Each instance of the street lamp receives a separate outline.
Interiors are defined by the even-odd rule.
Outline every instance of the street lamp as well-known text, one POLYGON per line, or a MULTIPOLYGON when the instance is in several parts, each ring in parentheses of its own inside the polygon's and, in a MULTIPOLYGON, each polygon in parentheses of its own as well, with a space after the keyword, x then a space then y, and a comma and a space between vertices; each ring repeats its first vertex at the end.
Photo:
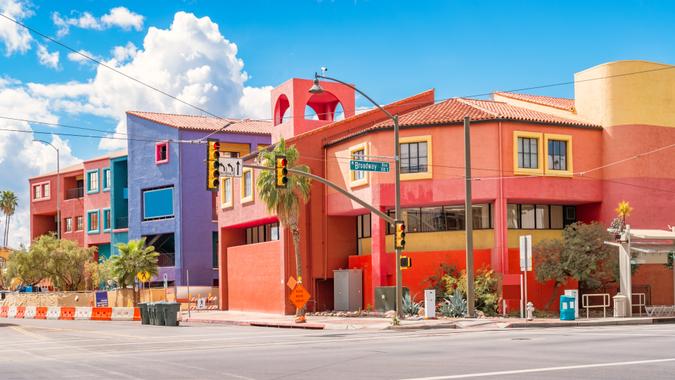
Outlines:
POLYGON ((57 167, 57 172, 56 181, 57 189, 56 187, 57 211, 57 224, 56 222, 57 230, 57 238, 60 239, 61 237, 61 230, 60 225, 61 221, 60 198, 61 198, 60 189, 60 156, 59 149, 52 144, 46 141, 37 139, 33 139, 33 141, 45 144, 51 146, 56 152, 57 161, 56 159, 57 167))
MULTIPOLYGON (((394 151, 395 183, 395 220, 401 220, 400 191, 400 158, 399 129, 398 116, 392 114, 386 110, 366 94, 358 89, 354 86, 334 78, 319 74, 315 72, 315 78, 309 92, 313 94, 318 94, 324 91, 320 85, 319 78, 336 82, 344 85, 354 90, 363 96, 391 119, 393 120, 394 128, 394 143, 395 147, 394 151)), ((400 261, 402 248, 395 248, 396 272, 396 311, 399 318, 403 318, 402 301, 402 277, 400 261)))

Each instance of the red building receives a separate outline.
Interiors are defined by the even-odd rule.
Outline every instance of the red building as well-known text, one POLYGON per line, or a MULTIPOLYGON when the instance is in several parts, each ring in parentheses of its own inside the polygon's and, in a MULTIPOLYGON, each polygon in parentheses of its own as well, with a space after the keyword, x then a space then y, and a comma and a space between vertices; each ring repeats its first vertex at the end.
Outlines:
POLYGON ((126 151, 120 151, 104 156, 92 159, 73 166, 61 169, 59 175, 55 172, 40 175, 29 179, 31 191, 30 209, 31 221, 31 240, 50 232, 57 233, 57 197, 60 198, 61 222, 60 228, 62 238, 76 241, 81 245, 87 247, 96 246, 98 250, 98 255, 108 257, 111 252, 111 234, 112 230, 111 211, 111 187, 112 183, 111 160, 126 156, 126 151))
MULTIPOLYGON (((471 118, 472 164, 476 268, 492 268, 500 277, 500 294, 510 309, 517 308, 519 289, 518 239, 522 235, 532 235, 534 241, 561 237, 564 226, 575 221, 610 223, 618 201, 629 200, 635 209, 628 222, 638 228, 664 228, 674 224, 675 198, 668 195, 675 182, 674 154, 663 147, 675 144, 675 73, 666 65, 637 61, 621 61, 598 66, 575 75, 575 99, 496 92, 491 100, 453 99, 435 102, 433 89, 385 106, 390 113, 399 115, 401 130, 401 201, 408 232, 405 254, 412 258, 413 267, 403 273, 403 284, 419 297, 443 263, 464 269, 464 173, 463 118, 471 118)), ((314 173, 337 183, 386 213, 394 208, 393 173, 374 173, 349 171, 351 157, 393 157, 393 125, 379 109, 354 115, 353 90, 339 84, 321 83, 326 92, 319 96, 308 93, 312 81, 293 79, 272 92, 272 105, 277 133, 273 133, 273 143, 280 134, 299 149, 302 163, 308 165, 314 173), (345 120, 332 121, 339 102, 344 110, 345 120), (306 106, 316 111, 319 120, 305 120, 306 106)), ((223 179, 219 211, 221 308, 288 313, 293 311, 285 284, 295 267, 290 235, 265 208, 255 193, 255 170, 242 177, 223 179)), ((333 308, 333 270, 350 267, 363 269, 364 307, 373 306, 374 288, 394 284, 393 241, 387 225, 356 203, 313 182, 311 199, 302 211, 300 221, 305 285, 312 295, 309 310, 333 308)), ((632 281, 649 289, 653 304, 673 302, 673 275, 660 262, 660 256, 642 264, 632 281)), ((554 295, 552 285, 537 283, 530 272, 528 295, 539 309, 554 295)))

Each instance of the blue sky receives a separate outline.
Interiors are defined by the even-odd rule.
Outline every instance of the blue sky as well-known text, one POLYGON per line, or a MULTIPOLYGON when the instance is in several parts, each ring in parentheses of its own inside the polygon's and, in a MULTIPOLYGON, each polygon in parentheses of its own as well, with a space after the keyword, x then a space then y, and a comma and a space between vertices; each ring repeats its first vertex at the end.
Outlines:
MULTIPOLYGON (((82 49, 110 63, 113 47, 134 46, 114 64, 120 69, 177 95, 183 94, 214 113, 226 116, 270 117, 265 92, 291 77, 310 77, 320 66, 327 66, 331 75, 353 83, 383 104, 435 87, 438 99, 533 86, 571 80, 574 72, 608 61, 633 58, 675 64, 675 1, 470 1, 161 1, 138 1, 48 1, 0 0, 0 10, 13 9, 12 16, 76 49, 82 49), (66 32, 55 22, 56 16, 72 23, 66 32), (105 18, 121 7, 126 11, 121 18, 105 18), (194 68, 193 77, 173 80, 194 68), (89 26, 78 24, 89 13, 89 26)), ((37 36, 24 37, 23 49, 8 49, 7 44, 17 33, 6 20, 0 18, 0 79, 0 114, 109 130, 124 131, 124 109, 172 112, 196 112, 176 106, 171 100, 149 93, 124 78, 98 70, 94 65, 68 60, 67 51, 37 36), (40 48, 59 56, 58 63, 40 64, 37 54, 40 48)), ((64 138, 58 141, 66 152, 65 162, 101 155, 101 148, 115 148, 92 139, 64 138)), ((0 188, 25 189, 27 176, 53 169, 46 149, 43 161, 36 163, 20 178, 0 177, 0 188)), ((0 171, 17 155, 2 140, 4 132, 0 132, 0 171)), ((539 94, 573 97, 572 85, 538 90, 539 94)), ((65 129, 24 125, 35 130, 82 133, 65 129)), ((23 139, 14 144, 18 149, 31 141, 23 139)))

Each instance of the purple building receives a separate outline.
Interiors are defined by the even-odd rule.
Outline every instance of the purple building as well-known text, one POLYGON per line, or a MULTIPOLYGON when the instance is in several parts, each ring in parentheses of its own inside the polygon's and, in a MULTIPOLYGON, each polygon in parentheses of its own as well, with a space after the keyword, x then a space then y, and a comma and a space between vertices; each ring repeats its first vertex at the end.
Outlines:
POLYGON ((205 137, 218 139, 221 143, 221 157, 237 157, 256 151, 259 146, 268 146, 273 123, 267 121, 223 119, 209 117, 129 111, 127 115, 128 143, 128 236, 130 240, 144 237, 160 253, 159 262, 160 267, 159 276, 152 281, 162 281, 163 275, 167 274, 169 283, 181 286, 186 285, 186 275, 189 270, 190 285, 209 286, 218 285, 218 242, 216 209, 217 203, 217 193, 206 190, 206 150, 205 137))

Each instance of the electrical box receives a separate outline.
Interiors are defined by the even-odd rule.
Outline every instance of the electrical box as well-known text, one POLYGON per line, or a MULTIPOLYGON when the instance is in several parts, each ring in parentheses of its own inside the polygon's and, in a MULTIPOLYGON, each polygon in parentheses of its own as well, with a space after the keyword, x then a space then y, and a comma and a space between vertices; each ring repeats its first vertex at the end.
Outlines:
POLYGON ((334 310, 339 311, 357 311, 362 309, 363 296, 362 283, 362 269, 346 269, 344 270, 334 270, 334 310))

